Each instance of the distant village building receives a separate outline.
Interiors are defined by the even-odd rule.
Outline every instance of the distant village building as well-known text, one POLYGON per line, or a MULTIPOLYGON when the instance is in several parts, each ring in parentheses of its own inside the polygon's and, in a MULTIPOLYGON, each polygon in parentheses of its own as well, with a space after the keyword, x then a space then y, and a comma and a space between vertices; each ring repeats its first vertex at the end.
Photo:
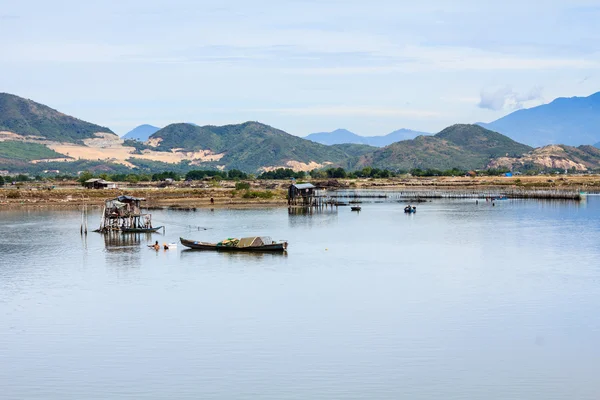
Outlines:
POLYGON ((97 178, 93 178, 84 182, 84 186, 88 189, 115 189, 117 188, 117 184, 113 182, 106 181, 102 179, 97 178))

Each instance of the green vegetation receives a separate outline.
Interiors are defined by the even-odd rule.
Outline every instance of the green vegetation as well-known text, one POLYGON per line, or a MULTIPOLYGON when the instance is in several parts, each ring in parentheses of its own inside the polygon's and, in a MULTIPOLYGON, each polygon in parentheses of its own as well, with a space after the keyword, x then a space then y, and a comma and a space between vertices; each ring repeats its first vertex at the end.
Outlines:
POLYGON ((234 169, 229 171, 213 170, 193 170, 188 172, 185 176, 185 180, 201 180, 207 178, 217 178, 223 180, 248 179, 249 175, 237 169, 234 169))
POLYGON ((469 172, 456 167, 454 168, 442 171, 437 169, 429 169, 423 170, 418 168, 410 171, 410 175, 419 177, 422 176, 463 176, 469 172))
POLYGON ((97 132, 113 133, 110 129, 83 121, 61 113, 51 108, 33 101, 9 94, 5 93, 0 93, 0 131, 7 131, 26 136, 41 136, 53 141, 81 143, 83 139, 94 137, 97 132))
POLYGON ((4 186, 5 183, 4 178, 3 176, 0 176, 0 186, 4 186))
POLYGON ((242 197, 247 199, 252 198, 270 199, 274 197, 274 193, 271 191, 253 191, 247 190, 243 195, 242 197))
POLYGON ((180 175, 174 172, 170 171, 165 171, 165 172, 153 174, 151 178, 152 181, 163 181, 167 179, 172 179, 176 181, 180 180, 180 175))
POLYGON ((0 158, 28 161, 42 159, 63 158, 67 157, 65 155, 58 153, 42 144, 14 141, 4 141, 0 143, 0 158))
POLYGON ((305 172, 296 172, 289 168, 279 168, 271 171, 266 171, 261 174, 256 178, 261 179, 290 179, 292 178, 297 179, 301 179, 305 177, 305 172))
POLYGON ((235 189, 238 190, 249 190, 250 188, 250 184, 246 182, 237 182, 235 185, 235 189))

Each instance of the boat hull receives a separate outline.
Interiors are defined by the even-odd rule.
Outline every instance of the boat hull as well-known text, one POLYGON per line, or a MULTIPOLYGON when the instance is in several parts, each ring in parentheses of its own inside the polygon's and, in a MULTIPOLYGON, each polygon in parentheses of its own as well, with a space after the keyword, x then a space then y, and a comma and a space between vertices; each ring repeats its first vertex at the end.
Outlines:
POLYGON ((212 251, 229 252, 285 252, 287 249, 287 242, 277 243, 253 247, 218 246, 214 243, 201 242, 180 238, 181 244, 191 249, 198 250, 212 251))

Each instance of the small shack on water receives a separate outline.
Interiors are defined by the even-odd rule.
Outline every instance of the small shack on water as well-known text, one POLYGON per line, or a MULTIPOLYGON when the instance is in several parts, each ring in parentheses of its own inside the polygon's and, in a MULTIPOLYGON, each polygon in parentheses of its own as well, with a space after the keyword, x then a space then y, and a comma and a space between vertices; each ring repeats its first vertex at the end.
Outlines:
POLYGON ((143 198, 139 198, 123 195, 113 199, 106 200, 102 216, 100 227, 98 231, 106 233, 113 231, 131 231, 129 232, 137 231, 152 230, 151 214, 147 213, 142 213, 141 206, 141 202, 146 200, 143 198))
POLYGON ((309 183, 303 183, 297 184, 295 183, 290 185, 288 189, 288 204, 291 205, 311 206, 313 204, 316 194, 316 188, 313 184, 309 183))
POLYGON ((116 189, 117 187, 116 183, 103 180, 104 179, 97 178, 93 178, 84 182, 84 186, 88 189, 116 189))

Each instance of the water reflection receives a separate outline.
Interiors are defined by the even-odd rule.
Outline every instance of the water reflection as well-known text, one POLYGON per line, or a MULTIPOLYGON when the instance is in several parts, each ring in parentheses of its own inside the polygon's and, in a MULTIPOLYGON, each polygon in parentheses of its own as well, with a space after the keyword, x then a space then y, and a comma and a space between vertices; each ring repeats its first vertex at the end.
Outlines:
POLYGON ((313 207, 309 208, 288 208, 288 221, 290 227, 294 227, 319 225, 335 223, 338 217, 338 207, 324 207, 320 208, 313 207))
POLYGON ((130 252, 137 248, 139 248, 141 244, 153 244, 157 239, 153 238, 153 234, 149 233, 130 234, 114 233, 110 233, 102 235, 105 243, 105 250, 109 252, 130 252))
POLYGON ((274 253, 270 252, 227 252, 219 251, 215 252, 207 250, 186 249, 181 251, 182 258, 195 256, 202 253, 218 254, 225 258, 240 260, 261 260, 270 259, 278 257, 287 257, 289 253, 285 252, 280 253, 278 252, 274 253))

